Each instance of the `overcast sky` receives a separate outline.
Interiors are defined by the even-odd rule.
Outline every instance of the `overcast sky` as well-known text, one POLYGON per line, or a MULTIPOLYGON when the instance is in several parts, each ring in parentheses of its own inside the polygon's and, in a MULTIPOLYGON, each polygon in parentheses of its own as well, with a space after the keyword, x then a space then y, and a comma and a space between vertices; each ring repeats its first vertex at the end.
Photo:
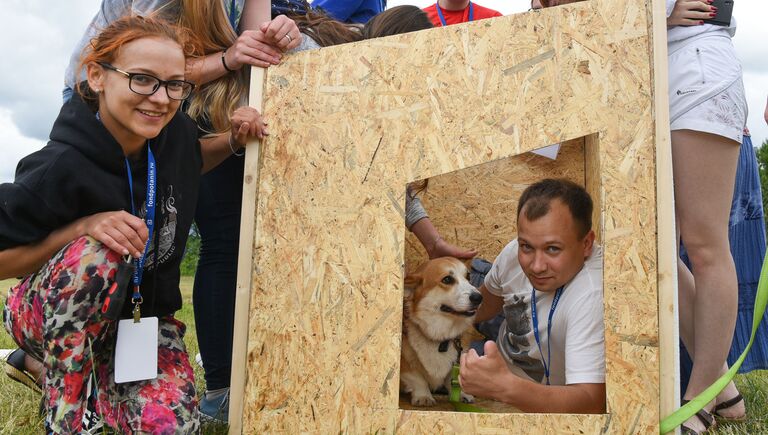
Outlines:
MULTIPOLYGON (((0 182, 11 181, 19 159, 43 146, 60 107, 64 72, 72 50, 100 5, 100 0, 4 0, 0 23, 0 45, 4 59, 0 66, 0 182)), ((762 117, 768 91, 768 56, 764 18, 766 9, 764 0, 739 0, 735 6, 735 15, 738 20, 738 28, 734 43, 743 63, 745 84, 750 111, 748 126, 753 134, 753 144, 758 145, 768 137, 768 129, 762 117)), ((483 0, 478 3, 506 14, 527 11, 529 0, 483 0)), ((389 0, 387 5, 412 4, 423 7, 434 2, 426 0, 389 0)))

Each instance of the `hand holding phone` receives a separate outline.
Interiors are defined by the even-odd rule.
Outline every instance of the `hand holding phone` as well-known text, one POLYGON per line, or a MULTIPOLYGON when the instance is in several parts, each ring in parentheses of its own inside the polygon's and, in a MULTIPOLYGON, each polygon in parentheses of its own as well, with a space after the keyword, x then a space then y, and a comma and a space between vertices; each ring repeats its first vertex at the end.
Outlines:
POLYGON ((716 8, 716 14, 713 18, 702 20, 706 23, 715 25, 728 27, 730 24, 733 10, 734 0, 713 0, 711 6, 716 8))

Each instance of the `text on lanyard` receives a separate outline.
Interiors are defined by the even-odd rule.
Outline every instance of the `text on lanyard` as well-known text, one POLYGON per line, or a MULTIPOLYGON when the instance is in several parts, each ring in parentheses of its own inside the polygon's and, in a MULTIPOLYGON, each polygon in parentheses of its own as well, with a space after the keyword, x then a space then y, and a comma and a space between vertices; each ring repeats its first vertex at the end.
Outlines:
MULTIPOLYGON (((156 198, 157 169, 155 159, 148 141, 147 152, 148 160, 147 171, 146 208, 145 221, 149 235, 142 254, 140 258, 136 260, 136 267, 132 279, 134 287, 134 291, 132 297, 132 302, 136 305, 135 314, 138 312, 138 307, 143 301, 140 291, 140 285, 142 281, 143 273, 143 269, 149 247, 153 237, 155 222, 156 198)), ((125 160, 128 177, 131 202, 132 214, 138 216, 134 202, 133 183, 130 164, 127 158, 125 160)))

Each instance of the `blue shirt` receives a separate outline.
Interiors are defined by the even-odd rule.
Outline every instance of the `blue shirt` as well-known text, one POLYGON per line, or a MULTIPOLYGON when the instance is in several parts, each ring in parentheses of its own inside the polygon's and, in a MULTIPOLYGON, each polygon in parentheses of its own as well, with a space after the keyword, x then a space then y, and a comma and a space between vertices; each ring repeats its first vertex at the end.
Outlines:
POLYGON ((350 23, 357 23, 364 24, 374 16, 383 11, 386 4, 386 0, 315 0, 312 4, 313 8, 323 10, 333 18, 339 21, 350 23))

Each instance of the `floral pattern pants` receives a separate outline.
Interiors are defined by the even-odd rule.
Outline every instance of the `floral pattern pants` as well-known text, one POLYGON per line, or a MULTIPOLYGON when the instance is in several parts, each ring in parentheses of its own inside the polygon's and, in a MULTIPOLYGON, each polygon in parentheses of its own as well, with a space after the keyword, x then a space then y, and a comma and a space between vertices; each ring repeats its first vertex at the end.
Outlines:
POLYGON ((172 317, 159 318, 158 347, 158 375, 156 379, 118 384, 114 384, 113 359, 116 337, 116 323, 103 318, 100 311, 107 288, 113 283, 120 256, 92 238, 82 236, 63 248, 40 270, 10 289, 4 312, 5 327, 20 347, 31 356, 43 362, 45 370, 43 391, 46 414, 46 433, 80 433, 88 393, 87 388, 88 375, 94 374, 97 388, 96 412, 105 424, 122 433, 182 434, 196 433, 200 426, 193 372, 183 341, 186 325, 172 317))

